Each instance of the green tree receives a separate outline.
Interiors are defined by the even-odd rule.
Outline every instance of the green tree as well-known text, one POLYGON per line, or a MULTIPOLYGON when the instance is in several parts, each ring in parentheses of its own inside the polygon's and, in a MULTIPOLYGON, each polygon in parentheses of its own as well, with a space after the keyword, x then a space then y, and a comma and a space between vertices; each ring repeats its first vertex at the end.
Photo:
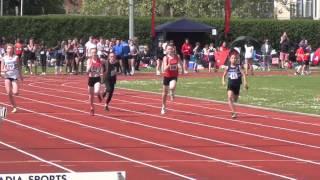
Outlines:
MULTIPOLYGON (((65 0, 24 0, 23 14, 26 15, 32 15, 51 14, 61 14, 65 13, 63 5, 64 1, 65 0)), ((21 0, 4 0, 3 8, 4 10, 4 15, 15 15, 15 8, 18 7, 19 11, 19 15, 20 13, 21 0)))
MULTIPOLYGON (((183 0, 185 1, 177 0, 156 0, 156 11, 158 16, 173 17, 179 17, 183 16, 192 17, 204 17, 223 18, 224 12, 224 6, 225 0, 183 0)), ((273 17, 273 0, 232 0, 232 15, 235 17, 255 17, 264 18, 273 17)), ((84 0, 84 4, 83 6, 82 13, 88 15, 111 15, 124 16, 128 15, 128 0, 84 0)), ((135 6, 135 16, 151 16, 152 0, 134 0, 135 6)), ((285 3, 286 0, 277 0, 280 2, 285 3)))
POLYGON ((62 0, 24 0, 24 14, 27 15, 32 15, 51 14, 61 14, 65 13, 63 5, 64 1, 62 0))

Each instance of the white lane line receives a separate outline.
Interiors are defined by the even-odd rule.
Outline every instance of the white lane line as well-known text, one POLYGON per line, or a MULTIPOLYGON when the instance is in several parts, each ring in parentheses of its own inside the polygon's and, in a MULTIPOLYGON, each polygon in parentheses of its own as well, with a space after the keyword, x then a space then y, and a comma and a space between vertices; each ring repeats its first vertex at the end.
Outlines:
MULTIPOLYGON (((273 119, 279 121, 289 122, 295 124, 300 124, 305 125, 316 126, 320 127, 320 124, 310 123, 301 121, 297 121, 283 118, 274 117, 266 115, 260 115, 248 113, 246 113, 239 111, 238 114, 241 114, 253 117, 258 117, 268 119, 273 119)), ((191 106, 189 107, 194 107, 211 110, 215 110, 223 112, 227 112, 229 113, 232 111, 218 108, 204 106, 192 104, 175 102, 170 102, 172 103, 180 105, 191 106)), ((145 99, 147 100, 158 101, 160 102, 162 100, 158 99, 157 99, 145 97, 134 95, 126 95, 128 96, 136 98, 145 99)), ((215 105, 212 103, 210 103, 210 105, 215 105)), ((69 87, 71 86, 67 86, 65 87, 69 87)), ((74 86, 73 88, 75 88, 74 86)), ((154 102, 153 104, 155 104, 154 102)))
MULTIPOLYGON (((185 176, 181 174, 155 166, 139 161, 120 155, 89 145, 64 137, 54 134, 29 126, 13 121, 6 119, 4 120, 6 121, 16 125, 42 133, 47 135, 56 137, 60 139, 92 149, 110 155, 136 163, 142 165, 149 167, 178 176, 184 178, 189 179, 193 179, 193 178, 185 176)), ((204 155, 196 153, 195 153, 181 149, 168 146, 153 142, 121 134, 110 131, 104 130, 104 131, 121 136, 140 141, 142 141, 161 147, 174 150, 180 152, 207 159, 216 161, 234 166, 239 167, 258 172, 278 177, 282 178, 287 179, 293 180, 294 178, 286 176, 255 168, 250 167, 245 165, 235 163, 222 160, 214 158, 204 155)), ((69 120, 52 116, 52 118, 58 119, 61 120, 69 121, 69 120)), ((45 115, 45 113, 41 113, 33 112, 37 114, 41 114, 45 115)), ((94 129, 98 129, 100 128, 91 127, 94 129)))
MULTIPOLYGON (((164 128, 161 128, 144 124, 142 123, 138 123, 118 118, 98 114, 95 115, 98 116, 123 122, 137 125, 149 128, 172 133, 181 135, 193 138, 195 138, 207 141, 212 142, 218 143, 230 146, 244 149, 258 152, 272 155, 289 159, 291 159, 299 161, 317 165, 320 165, 320 163, 312 161, 294 157, 281 154, 262 150, 234 144, 229 143, 212 139, 208 138, 206 138, 189 134, 164 128)), ((62 108, 79 112, 87 114, 90 114, 87 112, 72 108, 56 105, 49 103, 28 98, 24 98, 35 102, 46 104, 53 106, 62 108)), ((103 129, 90 126, 78 122, 68 121, 67 119, 67 122, 90 128, 97 130, 114 134, 119 135, 119 133, 117 133, 103 129)), ((61 119, 47 114, 42 113, 38 113, 34 111, 29 110, 22 108, 23 109, 29 112, 31 112, 49 117, 51 117, 62 120, 61 119)), ((125 136, 123 136, 127 138, 129 137, 125 136)), ((147 141, 143 141, 141 142, 145 142, 147 141)), ((64 121, 66 121, 65 118, 64 121)), ((20 97, 23 98, 25 97, 20 97)), ((64 98, 67 99, 69 98, 64 98)))
MULTIPOLYGON (((189 162, 196 163, 221 163, 213 160, 141 160, 141 162, 148 163, 191 163, 189 162)), ((80 160, 78 161, 58 160, 51 160, 51 162, 58 163, 85 163, 83 164, 92 163, 133 163, 128 161, 122 160, 112 160, 108 161, 102 160, 101 161, 97 160, 90 160, 84 161, 80 160)), ((230 160, 224 159, 225 161, 232 162, 239 162, 237 163, 246 162, 258 162, 267 163, 271 162, 284 163, 289 163, 287 162, 294 163, 299 163, 299 161, 293 160, 270 160, 266 159, 258 160, 230 160)), ((28 160, 24 161, 0 161, 0 164, 14 164, 35 163, 39 163, 39 161, 31 160, 28 160)), ((314 161, 319 161, 320 163, 320 159, 318 160, 311 160, 314 161)))
MULTIPOLYGON (((56 163, 49 161, 46 160, 40 157, 33 154, 27 152, 23 150, 9 144, 5 143, 1 141, 0 140, 0 144, 2 144, 2 145, 12 149, 21 153, 28 156, 33 158, 39 161, 46 163, 48 167, 50 165, 61 169, 71 173, 74 173, 74 171, 72 171, 72 170, 62 166, 56 163)), ((4 119, 4 121, 6 121, 9 119, 4 119)))
MULTIPOLYGON (((244 124, 254 125, 257 126, 270 128, 275 129, 292 132, 310 135, 313 136, 320 136, 320 134, 316 133, 312 133, 310 132, 293 129, 276 126, 268 125, 266 125, 262 123, 257 123, 245 121, 237 120, 229 118, 222 117, 220 116, 208 115, 186 111, 181 110, 173 109, 168 108, 168 110, 179 112, 192 115, 205 117, 210 118, 214 118, 226 121, 230 121, 239 123, 244 124)), ((127 103, 139 105, 160 109, 162 107, 158 106, 150 105, 145 103, 141 103, 129 101, 118 99, 113 99, 124 103, 127 103)), ((33 85, 36 83, 30 83, 29 85, 32 87, 47 89, 53 89, 51 88, 44 88, 39 86, 33 85)), ((85 90, 82 88, 66 86, 64 87, 69 87, 71 88, 85 90)), ((66 92, 77 94, 74 92, 61 90, 61 91, 66 92)), ((154 98, 153 101, 155 101, 154 98)))
MULTIPOLYGON (((155 117, 174 121, 189 124, 216 129, 243 134, 256 137, 283 142, 302 146, 318 149, 320 149, 320 147, 318 146, 306 144, 298 142, 275 138, 270 137, 242 131, 215 126, 209 125, 199 122, 195 122, 182 120, 177 118, 172 118, 164 116, 151 114, 142 112, 125 109, 121 108, 114 107, 112 108, 133 113, 140 114, 155 117)), ((76 99, 58 96, 57 96, 50 94, 36 92, 27 90, 23 90, 23 91, 30 92, 47 96, 56 97, 70 100, 83 102, 87 102, 88 101, 83 101, 76 99)), ((56 91, 66 92, 84 96, 87 96, 87 94, 79 93, 49 88, 44 88, 37 86, 35 86, 31 85, 36 83, 31 83, 30 86, 38 88, 53 90, 56 91)), ((97 104, 101 107, 103 105, 97 104)), ((127 101, 129 102, 133 103, 131 101, 127 101)))
POLYGON ((194 180, 192 177, 188 177, 178 173, 155 166, 145 163, 117 154, 89 145, 84 143, 61 136, 39 129, 26 125, 20 123, 7 119, 3 120, 5 121, 14 124, 18 126, 24 127, 24 128, 32 130, 49 136, 55 137, 62 140, 75 144, 91 149, 96 151, 123 159, 128 161, 133 162, 138 164, 143 165, 143 167, 147 166, 148 167, 162 171, 176 176, 187 179, 194 180))
MULTIPOLYGON (((282 118, 271 116, 260 115, 248 113, 243 112, 239 111, 238 114, 248 115, 248 116, 265 118, 268 119, 272 119, 280 121, 288 122, 292 123, 299 124, 314 126, 320 127, 320 124, 311 123, 300 121, 298 121, 282 118)), ((243 106, 253 108, 278 112, 283 113, 295 114, 300 115, 305 115, 311 117, 320 117, 320 115, 309 114, 296 112, 280 110, 276 109, 260 107, 259 106, 247 105, 239 104, 239 106, 243 106)), ((218 104, 226 104, 228 103, 222 101, 212 100, 207 99, 190 97, 182 96, 177 95, 177 97, 189 98, 190 99, 202 101, 201 104, 208 104, 213 105, 213 103, 218 104)), ((224 109, 216 108, 210 108, 205 106, 201 106, 192 104, 181 103, 177 102, 172 103, 179 104, 193 107, 197 107, 205 109, 215 110, 225 112, 231 112, 229 111, 224 109)), ((147 91, 138 90, 134 89, 122 88, 116 88, 126 91, 131 91, 147 93, 153 95, 161 95, 160 93, 147 91)), ((73 86, 69 86, 72 84, 78 84, 74 82, 67 82, 62 84, 62 86, 73 88, 78 88, 79 90, 79 87, 73 86)), ((130 94, 126 96, 129 96, 137 98, 148 99, 153 101, 155 100, 154 98, 150 98, 132 95, 131 96, 130 94)), ((45 80, 53 81, 55 81, 51 79, 47 79, 45 80)), ((37 82, 40 83, 46 83, 44 82, 37 82)), ((85 88, 80 88, 83 89, 85 88)), ((149 104, 151 103, 146 103, 149 104)))
MULTIPOLYGON (((238 104, 239 106, 252 108, 265 110, 277 112, 293 114, 306 116, 313 117, 320 117, 320 115, 297 112, 285 110, 281 110, 272 108, 256 106, 252 105, 240 104, 238 104)), ((191 97, 179 95, 176 95, 176 97, 178 97, 190 99, 203 101, 216 103, 221 104, 227 104, 227 102, 215 100, 211 100, 202 98, 191 97)), ((146 91, 138 90, 127 88, 117 88, 120 89, 131 91, 142 92, 153 94, 161 95, 161 93, 146 91)), ((49 78, 48 80, 50 80, 49 78)))
MULTIPOLYGON (((242 104, 238 104, 238 106, 253 108, 258 109, 266 110, 276 112, 293 114, 294 115, 300 115, 312 117, 320 117, 320 115, 297 112, 286 110, 282 110, 271 108, 258 106, 242 104)), ((228 103, 224 101, 213 100, 201 98, 184 96, 180 95, 176 95, 176 97, 187 98, 187 99, 198 100, 209 103, 226 104, 228 103)), ((117 87, 117 89, 120 89, 130 91, 142 92, 152 94, 161 95, 161 93, 148 91, 139 90, 127 88, 121 88, 117 87)), ((78 84, 83 81, 78 80, 77 82, 68 82, 64 82, 66 81, 62 79, 61 81, 62 83, 61 85, 63 86, 67 86, 69 84, 74 84, 78 85, 78 84)), ((41 77, 41 80, 48 81, 52 81, 56 82, 59 80, 41 77)), ((253 116, 256 114, 249 114, 253 116)), ((31 81, 29 82, 33 82, 35 81, 31 81)), ((277 119, 281 119, 283 118, 279 118, 277 119)), ((245 114, 247 113, 242 113, 245 114)), ((275 117, 274 119, 276 119, 275 117)))

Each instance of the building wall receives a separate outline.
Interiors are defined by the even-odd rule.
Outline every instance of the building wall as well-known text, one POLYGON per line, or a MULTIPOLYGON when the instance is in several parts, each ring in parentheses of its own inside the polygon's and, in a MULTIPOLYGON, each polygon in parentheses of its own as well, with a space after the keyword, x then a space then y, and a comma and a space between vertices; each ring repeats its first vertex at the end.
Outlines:
POLYGON ((311 18, 315 20, 316 20, 320 19, 320 0, 288 0, 286 5, 284 5, 275 1, 274 2, 274 7, 275 17, 280 20, 288 20, 294 18, 311 18))
POLYGON ((320 19, 320 1, 318 0, 313 0, 313 19, 318 20, 320 19))
POLYGON ((289 20, 291 16, 290 13, 290 2, 289 0, 287 4, 283 4, 276 1, 274 1, 274 9, 276 18, 280 20, 289 20))

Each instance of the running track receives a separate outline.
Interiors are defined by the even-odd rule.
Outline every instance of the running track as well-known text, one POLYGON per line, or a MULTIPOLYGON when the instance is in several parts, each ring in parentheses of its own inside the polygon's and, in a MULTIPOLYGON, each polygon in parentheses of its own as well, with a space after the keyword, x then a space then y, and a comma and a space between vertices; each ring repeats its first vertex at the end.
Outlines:
MULTIPOLYGON (((95 117, 89 116, 87 99, 86 78, 80 76, 76 77, 72 76, 44 77, 26 77, 17 101, 19 108, 19 113, 11 114, 0 124, 0 174, 10 173, 81 172, 112 171, 126 171, 128 179, 318 179, 320 175, 320 117, 310 116, 244 107, 238 107, 239 116, 236 120, 230 119, 230 113, 226 104, 183 97, 177 97, 174 102, 168 102, 168 113, 164 116, 160 115, 161 100, 159 94, 142 92, 123 89, 116 89, 114 97, 110 107, 110 112, 103 112, 103 104, 96 104, 96 113, 95 117)), ((7 97, 2 89, 0 93, 0 101, 8 105, 7 97)), ((0 88, 4 89, 2 84, 0 88)))

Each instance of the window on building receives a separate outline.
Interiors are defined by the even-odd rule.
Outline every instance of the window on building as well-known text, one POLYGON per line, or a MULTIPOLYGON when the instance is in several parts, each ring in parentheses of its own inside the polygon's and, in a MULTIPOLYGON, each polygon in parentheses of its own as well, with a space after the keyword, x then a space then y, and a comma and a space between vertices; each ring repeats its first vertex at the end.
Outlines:
POLYGON ((305 7, 305 12, 304 17, 312 17, 313 15, 313 1, 311 0, 305 0, 305 4, 304 9, 305 7))
POLYGON ((303 0, 297 0, 296 5, 296 17, 303 17, 303 0))

